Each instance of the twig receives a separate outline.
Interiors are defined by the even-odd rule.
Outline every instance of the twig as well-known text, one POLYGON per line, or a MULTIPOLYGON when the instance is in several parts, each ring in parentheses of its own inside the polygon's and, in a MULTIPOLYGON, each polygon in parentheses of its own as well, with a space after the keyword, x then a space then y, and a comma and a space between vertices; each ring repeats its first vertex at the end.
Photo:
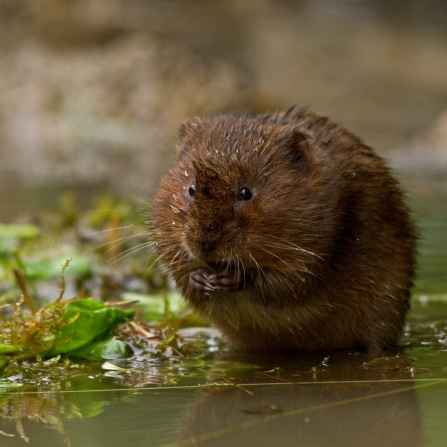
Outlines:
POLYGON ((250 395, 254 395, 254 393, 245 388, 240 385, 237 384, 231 380, 227 378, 223 377, 222 376, 222 380, 223 380, 228 383, 245 392, 250 395))
POLYGON ((155 338, 156 336, 156 335, 152 333, 147 331, 140 325, 132 321, 128 323, 135 331, 141 335, 142 335, 147 338, 155 338))
POLYGON ((38 308, 34 302, 34 301, 28 291, 27 287, 26 282, 21 272, 17 269, 13 269, 13 271, 17 284, 21 291, 23 296, 24 301, 31 313, 34 314, 38 311, 38 308))

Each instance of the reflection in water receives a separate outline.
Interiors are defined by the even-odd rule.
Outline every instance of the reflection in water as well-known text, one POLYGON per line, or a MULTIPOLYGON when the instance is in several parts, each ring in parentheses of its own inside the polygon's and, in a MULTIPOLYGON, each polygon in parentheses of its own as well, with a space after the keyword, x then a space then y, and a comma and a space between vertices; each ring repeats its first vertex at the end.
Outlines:
MULTIPOLYGON (((423 425, 428 409, 432 420, 441 417, 446 409, 444 400, 435 408, 425 396, 446 385, 446 381, 436 381, 437 368, 444 375, 445 364, 443 355, 436 356, 437 364, 429 364, 434 349, 408 351, 417 358, 402 354, 371 360, 365 356, 344 352, 327 355, 320 353, 282 357, 254 356, 241 356, 203 363, 202 367, 193 367, 188 370, 179 366, 178 385, 169 387, 133 388, 116 389, 113 377, 96 375, 96 379, 78 379, 59 384, 59 389, 33 392, 0 392, 0 446, 5 447, 21 447, 28 438, 31 447, 86 446, 106 445, 110 447, 225 446, 265 446, 282 445, 324 446, 376 445, 409 447, 422 445, 423 425), (425 409, 420 410, 420 398, 425 402, 425 409)), ((418 334, 421 339, 426 338, 427 332, 418 334)), ((445 436, 445 426, 437 431, 445 436)), ((124 377, 117 380, 125 384, 124 377)))
POLYGON ((8 425, 8 428, 2 429, 0 436, 0 440, 2 435, 8 438, 17 437, 28 443, 31 440, 24 427, 24 421, 30 421, 42 423, 54 428, 60 433, 68 446, 70 446, 70 440, 65 430, 64 423, 64 419, 71 417, 83 417, 76 405, 63 399, 60 395, 52 394, 42 396, 38 394, 7 396, 0 396, 0 418, 4 419, 0 426, 8 425))
POLYGON ((422 445, 421 426, 416 393, 412 383, 404 382, 377 382, 373 383, 346 384, 341 383, 249 387, 252 394, 240 389, 234 389, 221 393, 204 395, 196 402, 185 419, 179 446, 191 445, 204 447, 233 446, 308 446, 400 446, 412 447, 422 445), (282 413, 269 415, 255 413, 257 409, 271 406, 279 409, 282 413))
POLYGON ((277 445, 280 439, 280 446, 349 446, 353 445, 416 446, 422 445, 421 427, 417 394, 412 379, 414 375, 414 359, 402 353, 390 353, 389 357, 371 360, 367 355, 347 351, 328 354, 322 353, 309 353, 305 355, 287 356, 227 353, 226 360, 241 366, 239 371, 235 368, 224 377, 219 375, 219 364, 209 378, 210 382, 232 378, 241 385, 231 389, 219 389, 201 396, 189 410, 184 420, 179 446, 268 446, 277 445), (243 372, 243 367, 248 364, 259 365, 257 372, 243 372))
MULTIPOLYGON (((37 408, 38 404, 42 407, 51 400, 52 402, 45 410, 40 419, 37 414, 27 417, 24 412, 31 407, 25 405, 22 409, 22 419, 12 418, 0 418, 0 446, 5 447, 22 447, 26 445, 33 447, 94 447, 98 446, 117 447, 154 447, 168 445, 177 441, 183 410, 191 404, 197 393, 186 390, 154 389, 147 391, 135 390, 112 390, 107 391, 89 391, 73 393, 68 392, 54 393, 55 397, 50 399, 42 393, 31 394, 27 399, 34 401, 33 408, 37 408), (89 407, 93 410, 82 415, 73 413, 71 410, 64 414, 64 408, 75 408, 78 404, 83 407, 89 407), (47 430, 53 427, 57 430, 47 430), (79 404, 79 399, 84 402, 79 404)), ((21 395, 9 396, 9 408, 20 406, 24 401, 21 395)))
MULTIPOLYGON (((55 388, 59 387, 60 391, 44 390, 37 392, 27 391, 14 393, 0 393, 0 445, 22 445, 20 441, 31 442, 31 445, 38 445, 39 433, 42 427, 51 428, 55 430, 53 434, 56 444, 51 445, 64 445, 71 446, 71 438, 66 429, 67 420, 82 420, 100 415, 103 411, 105 401, 109 404, 117 400, 121 400, 121 397, 106 391, 111 391, 110 386, 84 379, 75 380, 65 383, 54 383, 55 388)), ((45 429, 44 433, 48 435, 49 431, 45 429)))
POLYGON ((371 360, 367 356, 350 352, 338 352, 328 355, 322 353, 288 356, 226 354, 225 359, 210 361, 189 368, 178 366, 177 389, 160 387, 116 389, 117 383, 130 385, 139 372, 135 370, 116 378, 97 374, 95 379, 75 379, 53 384, 54 389, 43 389, 39 392, 11 392, 0 394, 0 430, 2 446, 16 447, 29 438, 31 446, 50 445, 42 442, 51 438, 52 446, 77 446, 94 445, 92 438, 100 444, 135 447, 139 446, 196 445, 210 446, 229 445, 274 445, 276 439, 280 439, 286 447, 299 440, 310 445, 319 445, 331 440, 332 445, 350 445, 366 436, 371 442, 371 446, 383 441, 387 445, 399 445, 396 440, 400 440, 408 446, 420 445, 420 429, 418 404, 413 381, 415 359, 402 354, 371 360), (252 438, 253 444, 243 443, 252 438))
POLYGON ((126 447, 187 446, 297 446, 341 446, 362 445, 405 446, 409 447, 422 445, 422 433, 416 388, 432 386, 434 381, 415 386, 412 382, 366 382, 362 383, 322 383, 262 385, 258 386, 248 385, 238 388, 220 389, 199 394, 186 389, 140 390, 77 393, 85 403, 89 402, 98 411, 81 415, 69 394, 58 394, 52 397, 36 394, 25 397, 17 395, 12 397, 5 408, 12 411, 11 415, 21 407, 22 419, 4 418, 0 420, 0 438, 2 447, 22 446, 28 438, 31 446, 65 446, 80 447, 101 445, 126 447), (57 430, 44 430, 51 425, 57 430))

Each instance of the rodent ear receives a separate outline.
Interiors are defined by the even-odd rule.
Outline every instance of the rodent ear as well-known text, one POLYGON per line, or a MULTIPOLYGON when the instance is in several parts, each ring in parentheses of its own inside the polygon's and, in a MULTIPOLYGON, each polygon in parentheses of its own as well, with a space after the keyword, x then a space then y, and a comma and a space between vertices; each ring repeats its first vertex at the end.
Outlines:
POLYGON ((181 144, 188 132, 188 128, 190 125, 190 120, 181 123, 179 127, 178 133, 179 143, 181 143, 177 145, 177 155, 179 159, 181 158, 183 154, 187 152, 187 150, 183 144, 181 144))
POLYGON ((306 170, 309 168, 309 164, 311 160, 310 149, 306 138, 304 134, 297 129, 293 129, 289 138, 288 143, 289 155, 292 162, 295 165, 300 169, 306 170))
POLYGON ((188 121, 185 121, 180 124, 178 132, 178 136, 180 141, 186 136, 187 131, 188 121))

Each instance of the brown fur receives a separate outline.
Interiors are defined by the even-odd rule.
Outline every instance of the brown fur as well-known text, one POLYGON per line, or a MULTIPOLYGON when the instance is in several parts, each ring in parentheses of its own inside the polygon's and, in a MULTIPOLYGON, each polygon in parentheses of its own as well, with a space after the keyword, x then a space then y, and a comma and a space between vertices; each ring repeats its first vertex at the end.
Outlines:
POLYGON ((340 127, 305 110, 291 109, 285 112, 251 117, 222 115, 206 119, 195 118, 181 126, 178 159, 163 178, 155 197, 152 216, 153 234, 159 255, 192 307, 207 317, 238 347, 260 350, 294 350, 341 349, 361 346, 373 352, 396 345, 405 320, 414 273, 416 232, 396 181, 390 175, 382 160, 358 139, 340 127), (253 195, 249 200, 238 200, 238 192, 247 187, 253 195), (196 189, 193 198, 189 187, 194 184, 196 189))

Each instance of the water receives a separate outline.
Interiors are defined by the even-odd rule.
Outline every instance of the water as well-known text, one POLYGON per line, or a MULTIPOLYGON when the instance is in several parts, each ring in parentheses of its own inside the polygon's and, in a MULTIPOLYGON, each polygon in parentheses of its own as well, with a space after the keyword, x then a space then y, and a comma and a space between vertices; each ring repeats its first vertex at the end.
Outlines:
POLYGON ((319 353, 280 357, 262 356, 214 358, 210 356, 200 361, 180 364, 176 373, 163 376, 163 365, 148 367, 143 374, 134 372, 119 373, 99 371, 97 367, 61 382, 53 382, 43 377, 40 386, 26 389, 0 391, 0 438, 2 447, 31 446, 130 446, 269 446, 273 445, 388 446, 445 446, 447 427, 445 423, 447 382, 447 199, 443 183, 435 184, 407 182, 411 203, 422 231, 419 277, 415 288, 412 309, 402 342, 406 346, 405 350, 383 358, 371 360, 361 354, 346 352, 325 354, 319 353), (164 380, 151 380, 160 375, 164 380))
MULTIPOLYGON (((97 447, 240 446, 407 446, 442 447, 446 445, 447 383, 447 185, 445 180, 440 183, 406 180, 409 200, 421 229, 419 271, 408 325, 403 338, 405 350, 389 357, 373 360, 351 353, 311 354, 283 357, 262 357, 214 359, 210 356, 202 361, 183 364, 166 374, 167 365, 148 365, 145 372, 114 373, 83 365, 62 382, 43 376, 39 385, 21 389, 0 389, 0 447, 39 446, 97 447)), ((295 8, 278 13, 241 7, 242 18, 213 16, 221 29, 218 34, 206 16, 194 32, 183 32, 180 39, 191 40, 200 53, 222 57, 247 68, 259 108, 307 104, 341 122, 378 149, 409 144, 415 134, 428 130, 446 108, 445 71, 445 15, 437 12, 430 18, 423 14, 424 8, 411 1, 412 20, 405 16, 406 4, 390 15, 385 2, 338 2, 355 5, 358 16, 318 15, 317 9, 331 8, 330 1, 303 2, 295 8), (314 17, 301 11, 315 8, 314 17)), ((21 187, 15 172, 7 176, 3 166, 0 181, 0 221, 9 221, 44 207, 55 207, 61 186, 21 187)), ((107 184, 101 179, 95 183, 97 167, 93 165, 88 187, 73 186, 86 202, 95 192, 120 182, 112 176, 107 184)), ((144 173, 136 183, 148 186, 150 162, 140 164, 144 173)), ((171 32, 177 20, 164 20, 158 31, 171 32)), ((131 169, 120 164, 121 178, 126 178, 131 169)), ((163 114, 176 116, 166 103, 163 114)), ((26 166, 40 160, 24 158, 26 166)), ((176 105, 177 98, 165 101, 176 105)), ((51 172, 47 176, 51 181, 56 173, 51 172)), ((41 135, 54 135, 50 129, 41 135)))
POLYGON ((410 190, 414 190, 413 197, 417 200, 411 200, 410 205, 416 214, 422 236, 419 242, 420 251, 418 277, 415 293, 424 296, 437 296, 440 298, 447 298, 447 269, 446 265, 447 255, 447 182, 444 180, 437 183, 420 182, 409 186, 410 190))

